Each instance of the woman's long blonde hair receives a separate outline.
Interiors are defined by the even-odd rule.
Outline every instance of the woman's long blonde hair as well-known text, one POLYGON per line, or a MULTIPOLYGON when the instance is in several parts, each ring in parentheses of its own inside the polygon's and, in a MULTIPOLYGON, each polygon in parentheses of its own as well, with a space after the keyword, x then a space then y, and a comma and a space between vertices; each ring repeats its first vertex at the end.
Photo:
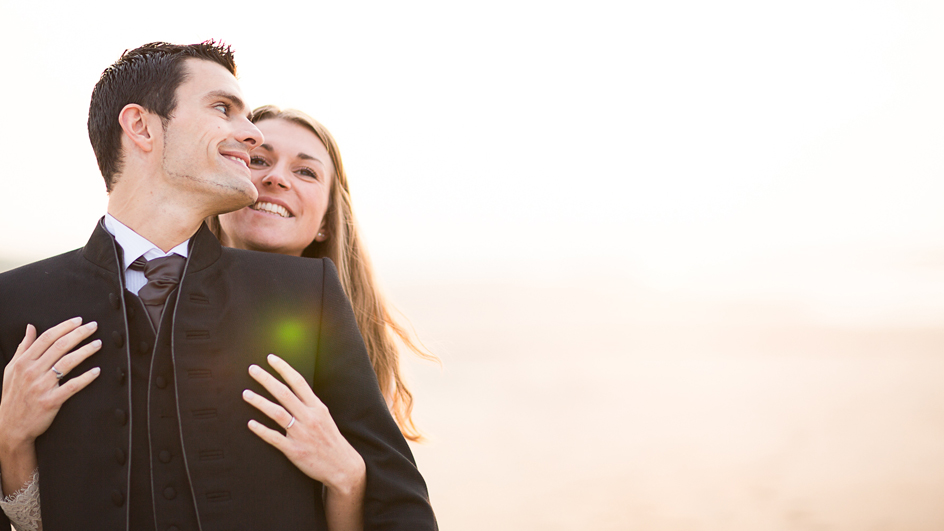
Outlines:
MULTIPOLYGON (((354 217, 348 183, 338 146, 330 132, 321 124, 303 112, 292 109, 283 110, 271 105, 257 108, 252 112, 251 121, 256 123, 266 120, 281 119, 298 125, 314 133, 325 145, 335 168, 335 177, 331 186, 329 207, 325 215, 327 239, 322 242, 312 241, 301 256, 317 258, 328 257, 336 264, 342 286, 353 307, 356 319, 381 390, 404 437, 414 442, 423 439, 412 419, 413 396, 403 380, 400 368, 398 342, 402 342, 407 348, 421 358, 432 360, 438 359, 418 345, 407 331, 392 315, 392 308, 385 300, 376 281, 369 258, 354 217)), ((218 219, 214 217, 207 222, 215 234, 222 237, 218 219)))

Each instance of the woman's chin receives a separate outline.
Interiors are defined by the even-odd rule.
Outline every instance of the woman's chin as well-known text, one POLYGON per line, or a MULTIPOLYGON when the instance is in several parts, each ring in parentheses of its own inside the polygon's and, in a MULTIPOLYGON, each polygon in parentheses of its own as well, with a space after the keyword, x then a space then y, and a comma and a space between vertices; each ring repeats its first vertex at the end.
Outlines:
MULTIPOLYGON (((298 249, 299 245, 292 236, 299 234, 297 225, 293 222, 295 218, 284 218, 276 214, 253 210, 248 207, 237 212, 221 216, 220 220, 225 242, 230 241, 233 247, 250 250, 282 254, 299 255, 304 248, 298 249)), ((315 239, 313 234, 311 240, 315 239)))

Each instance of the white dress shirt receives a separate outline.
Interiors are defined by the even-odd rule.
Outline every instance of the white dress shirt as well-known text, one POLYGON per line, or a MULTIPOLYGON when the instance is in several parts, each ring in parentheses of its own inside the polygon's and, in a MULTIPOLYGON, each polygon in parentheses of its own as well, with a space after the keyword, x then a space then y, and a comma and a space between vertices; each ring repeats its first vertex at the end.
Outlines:
POLYGON ((187 259, 189 239, 171 249, 169 253, 164 253, 160 248, 119 221, 111 215, 106 213, 104 221, 105 228, 112 234, 123 251, 123 266, 126 289, 137 295, 139 291, 148 281, 142 271, 128 269, 130 265, 138 258, 143 256, 145 260, 165 257, 175 253, 187 259))

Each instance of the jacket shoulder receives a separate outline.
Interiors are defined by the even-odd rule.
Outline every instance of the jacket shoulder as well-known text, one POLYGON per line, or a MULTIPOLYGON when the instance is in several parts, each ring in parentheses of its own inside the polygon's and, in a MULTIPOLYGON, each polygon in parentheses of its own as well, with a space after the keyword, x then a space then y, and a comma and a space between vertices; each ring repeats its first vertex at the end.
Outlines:
POLYGON ((0 273, 0 290, 5 291, 26 284, 32 284, 40 280, 53 278, 74 268, 78 260, 81 260, 81 248, 55 256, 31 263, 0 273))
POLYGON ((32 324, 42 331, 66 319, 80 315, 88 319, 95 318, 90 312, 82 311, 88 307, 88 301, 103 298, 107 304, 110 286, 105 275, 83 258, 80 249, 22 266, 0 274, 0 350, 12 352, 22 336, 27 323, 32 324))
POLYGON ((315 275, 318 279, 324 274, 325 264, 331 264, 330 260, 326 258, 308 258, 291 256, 273 253, 227 248, 223 247, 222 251, 221 260, 226 268, 232 271, 251 273, 266 271, 283 275, 301 274, 307 276, 315 275))

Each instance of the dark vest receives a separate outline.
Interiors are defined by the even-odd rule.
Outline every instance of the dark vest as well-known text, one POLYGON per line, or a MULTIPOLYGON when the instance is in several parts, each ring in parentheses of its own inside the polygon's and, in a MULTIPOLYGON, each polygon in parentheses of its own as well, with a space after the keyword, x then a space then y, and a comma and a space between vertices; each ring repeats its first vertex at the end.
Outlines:
POLYGON ((184 465, 174 388, 175 382, 171 351, 170 330, 176 297, 176 289, 169 297, 159 330, 159 340, 155 343, 155 332, 140 298, 125 290, 125 306, 130 336, 131 396, 132 421, 131 446, 131 472, 129 488, 129 515, 130 529, 187 531, 199 529, 188 472, 184 465))

